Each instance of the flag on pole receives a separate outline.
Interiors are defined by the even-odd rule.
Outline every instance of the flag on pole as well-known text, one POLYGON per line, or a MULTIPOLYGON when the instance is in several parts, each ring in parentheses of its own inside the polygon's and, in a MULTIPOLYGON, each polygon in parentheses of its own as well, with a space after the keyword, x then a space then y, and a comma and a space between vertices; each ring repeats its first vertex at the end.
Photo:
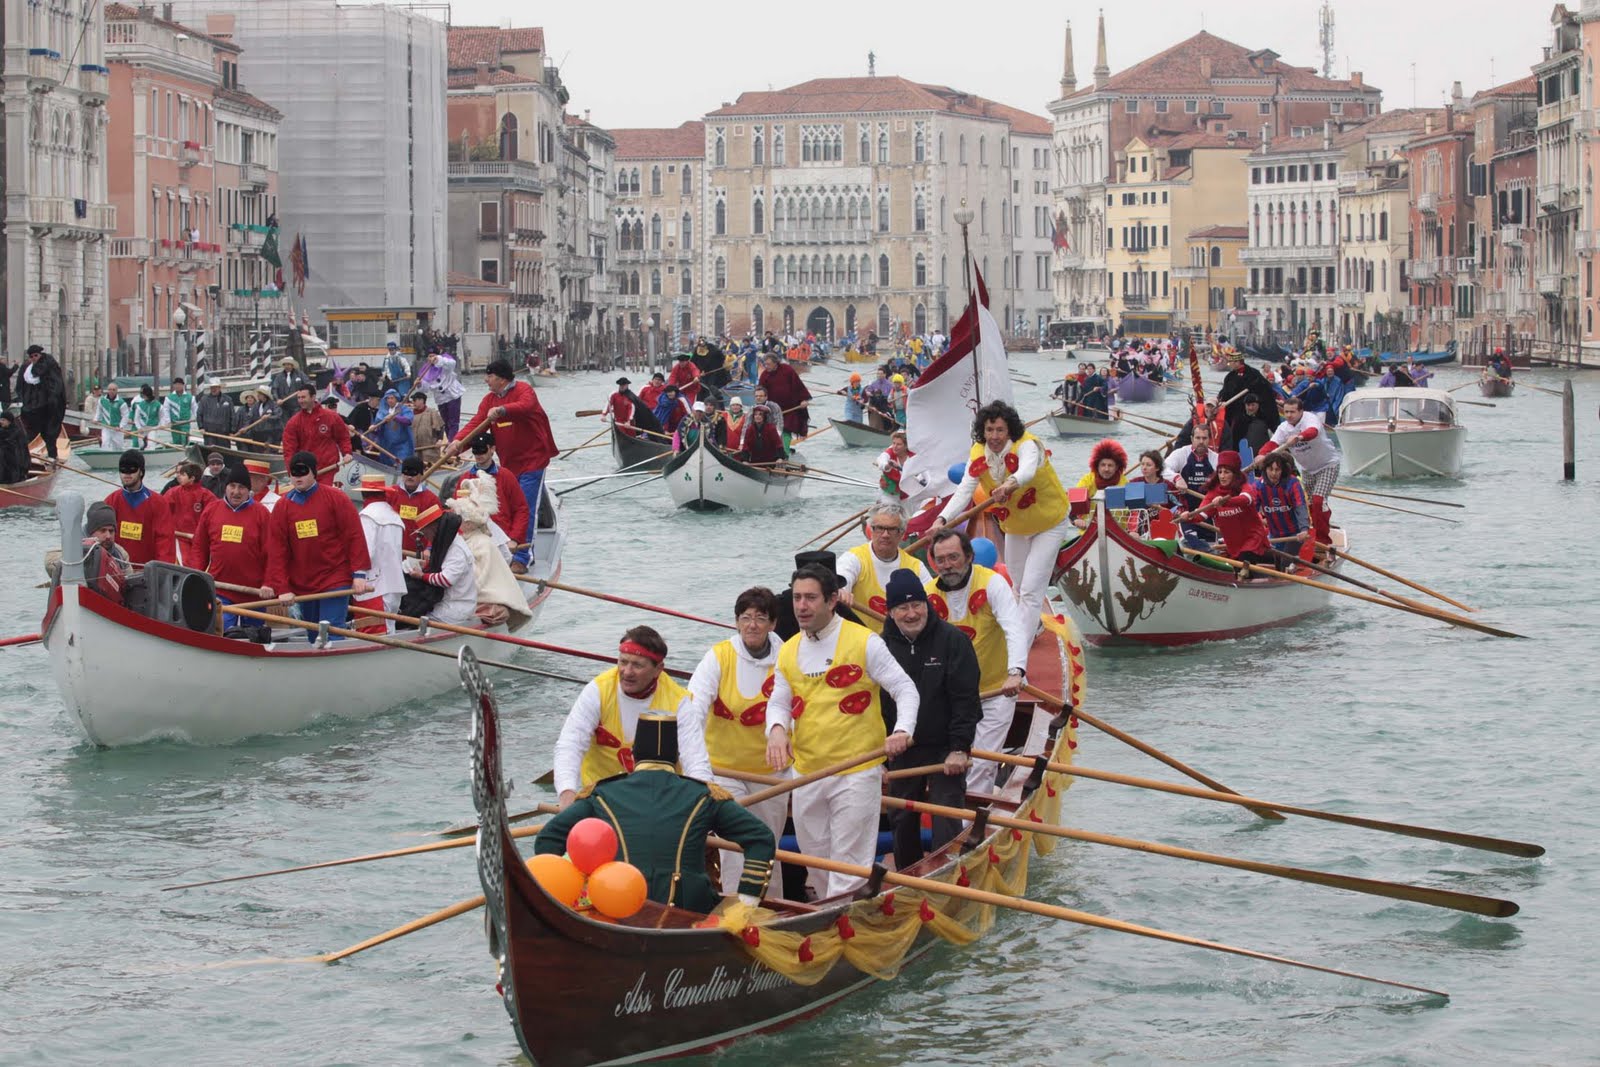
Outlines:
POLYGON ((1067 232, 1067 221, 1064 212, 1059 212, 1051 224, 1051 238, 1053 248, 1057 250, 1070 251, 1070 242, 1067 232))
POLYGON ((913 455, 904 466, 900 486, 910 505, 931 494, 948 492, 952 488, 947 471, 953 464, 965 462, 972 444, 971 427, 978 407, 996 400, 1014 403, 1001 327, 989 310, 981 273, 975 270, 977 294, 952 329, 949 350, 925 370, 907 394, 907 442, 913 455))
POLYGON ((304 296, 306 277, 306 268, 303 236, 297 234, 293 242, 289 253, 290 273, 290 279, 298 295, 304 296))

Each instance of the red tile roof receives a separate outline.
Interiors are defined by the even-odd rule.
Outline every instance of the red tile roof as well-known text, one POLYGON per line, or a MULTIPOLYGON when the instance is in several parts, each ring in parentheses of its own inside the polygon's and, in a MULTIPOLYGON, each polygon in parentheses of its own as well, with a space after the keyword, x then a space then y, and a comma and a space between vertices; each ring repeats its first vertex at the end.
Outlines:
POLYGON ((1049 120, 945 86, 916 83, 897 76, 816 79, 780 90, 742 93, 735 103, 708 113, 708 118, 801 114, 845 114, 899 111, 935 111, 1005 121, 1024 134, 1049 135, 1053 127, 1049 120))
POLYGON ((485 281, 469 274, 457 271, 447 271, 447 289, 468 288, 509 292, 510 287, 506 284, 485 281))
POLYGON ((1187 235, 1189 239, 1242 240, 1247 240, 1249 236, 1248 226, 1240 225, 1236 226, 1219 224, 1209 226, 1194 230, 1187 235))
POLYGON ((490 70, 485 79, 480 80, 476 71, 452 74, 447 77, 447 90, 469 90, 482 85, 490 87, 504 86, 541 85, 541 79, 526 76, 503 70, 490 70))
POLYGON ((542 53, 545 49, 543 27, 504 28, 491 26, 452 26, 448 32, 448 65, 451 70, 470 68, 482 63, 498 67, 502 54, 542 53))
POLYGON ((1481 91, 1473 96, 1473 101, 1484 98, 1521 95, 1535 95, 1537 90, 1536 78, 1531 74, 1520 79, 1496 87, 1481 91))
MULTIPOLYGON (((1269 50, 1254 51, 1203 31, 1109 78, 1107 89, 1122 93, 1257 95, 1260 91, 1248 84, 1249 80, 1280 78, 1283 89, 1318 92, 1374 91, 1371 85, 1356 86, 1352 81, 1322 78, 1314 69, 1289 65, 1269 50), (1246 79, 1246 85, 1226 85, 1227 80, 1246 79), (1209 59, 1209 76, 1204 70, 1209 59)), ((1092 83, 1072 95, 1087 95, 1098 91, 1092 83)))
POLYGON ((702 121, 690 121, 671 129, 636 128, 609 130, 616 143, 615 159, 702 159, 705 154, 705 127, 702 121))
POLYGON ((214 90, 214 100, 232 103, 238 106, 254 110, 274 118, 281 118, 283 114, 271 105, 247 92, 236 88, 226 87, 219 87, 214 90))

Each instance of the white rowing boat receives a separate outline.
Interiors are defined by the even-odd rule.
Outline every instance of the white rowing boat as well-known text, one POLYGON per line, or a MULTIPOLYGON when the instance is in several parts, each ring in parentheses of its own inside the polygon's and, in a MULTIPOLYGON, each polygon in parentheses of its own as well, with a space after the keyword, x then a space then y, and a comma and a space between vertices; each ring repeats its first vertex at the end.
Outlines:
MULTIPOLYGON (((1317 588, 1270 578, 1239 578, 1236 571, 1212 567, 1180 554, 1169 557, 1162 547, 1128 532, 1102 503, 1097 503, 1095 516, 1081 537, 1064 548, 1058 557, 1054 583, 1070 614, 1088 642, 1097 646, 1161 645, 1173 646, 1236 638, 1291 624, 1328 607, 1333 594, 1317 588)), ((1332 531, 1336 549, 1346 547, 1344 532, 1337 527, 1332 531)), ((1308 568, 1300 568, 1300 576, 1317 578, 1308 568)))
MULTIPOLYGON (((86 588, 79 562, 84 499, 68 490, 58 503, 66 552, 61 582, 51 590, 41 633, 66 710, 95 746, 115 747, 164 738, 199 744, 225 744, 258 735, 292 732, 323 718, 359 719, 382 713, 407 702, 449 691, 458 684, 451 660, 351 639, 334 641, 320 648, 298 627, 275 631, 273 644, 259 644, 140 615, 86 588)), ((531 576, 558 579, 565 532, 559 505, 548 493, 542 507, 531 576)), ((452 653, 469 646, 479 655, 506 659, 508 646, 488 639, 441 632, 402 631, 393 636, 452 653)), ((519 629, 532 627, 550 590, 530 584, 529 618, 519 629)), ((485 632, 507 633, 503 625, 485 632)))
MULTIPOLYGON (((116 470, 125 449, 109 449, 96 446, 80 447, 74 450, 74 457, 82 460, 90 470, 103 471, 116 470)), ((185 458, 185 449, 181 447, 156 445, 142 450, 145 460, 147 471, 154 472, 164 470, 185 458)))
POLYGON ((830 417, 829 421, 835 429, 844 445, 853 448, 869 448, 881 450, 888 447, 891 439, 891 431, 879 429, 864 423, 830 417))
POLYGON ((1342 404, 1335 434, 1344 457, 1345 477, 1367 476, 1383 478, 1454 477, 1460 473, 1467 430, 1458 423, 1455 398, 1443 390, 1408 387, 1378 387, 1358 390, 1347 397, 1342 404))
POLYGON ((798 497, 804 485, 804 478, 746 464, 709 444, 703 435, 694 447, 675 456, 665 467, 662 476, 676 505, 693 511, 750 510, 778 505, 798 497))
POLYGON ((1106 418, 1093 418, 1056 412, 1049 415, 1049 419, 1057 435, 1064 437, 1080 436, 1101 438, 1120 434, 1121 421, 1106 418))

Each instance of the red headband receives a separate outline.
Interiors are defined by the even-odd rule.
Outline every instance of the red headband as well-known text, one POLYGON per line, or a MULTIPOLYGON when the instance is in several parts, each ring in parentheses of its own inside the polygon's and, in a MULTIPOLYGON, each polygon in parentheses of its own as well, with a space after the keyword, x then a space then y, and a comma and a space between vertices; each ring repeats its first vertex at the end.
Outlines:
POLYGON ((664 663, 664 656, 633 641, 622 641, 619 646, 619 654, 631 654, 645 658, 656 664, 664 663))

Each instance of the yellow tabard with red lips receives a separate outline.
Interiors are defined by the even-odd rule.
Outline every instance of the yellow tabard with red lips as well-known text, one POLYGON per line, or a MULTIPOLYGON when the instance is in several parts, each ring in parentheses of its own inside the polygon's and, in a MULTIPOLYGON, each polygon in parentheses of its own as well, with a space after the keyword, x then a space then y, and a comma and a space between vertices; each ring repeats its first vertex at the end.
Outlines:
MULTIPOLYGON (((785 642, 778 656, 777 671, 782 673, 792 692, 792 742, 795 769, 802 776, 881 746, 888 736, 881 709, 881 690, 866 673, 867 642, 872 632, 862 626, 842 619, 830 668, 818 676, 805 675, 800 669, 797 652, 805 634, 797 634, 785 642)), ((883 756, 842 773, 853 774, 884 763, 883 756)))
MULTIPOLYGON (((857 546, 848 552, 860 562, 860 572, 850 590, 855 604, 865 606, 881 615, 887 615, 886 590, 879 582, 871 543, 857 546)), ((917 558, 902 549, 898 553, 896 567, 916 571, 921 564, 917 558)), ((863 625, 880 635, 884 624, 874 619, 864 618, 863 625)))
POLYGON ((952 618, 948 602, 936 579, 926 584, 930 610, 959 629, 971 639, 980 665, 980 691, 988 691, 1005 684, 1008 672, 1008 658, 1005 634, 988 603, 987 586, 999 575, 989 569, 974 563, 968 583, 965 607, 966 615, 952 618))
POLYGON ((772 689, 772 674, 768 674, 764 684, 754 696, 745 696, 738 689, 738 656, 733 644, 741 638, 732 638, 713 647, 720 673, 719 689, 705 724, 705 744, 712 763, 717 767, 755 773, 767 773, 765 729, 767 701, 772 689))
POLYGON ((999 473, 989 468, 983 443, 974 444, 969 453, 968 472, 978 477, 983 488, 990 493, 1019 467, 1017 453, 1021 444, 1031 441, 1038 446, 1041 460, 1031 483, 1018 489, 1005 504, 992 506, 987 513, 994 516, 1005 533, 1026 536, 1043 532, 1061 523, 1068 513, 1068 499, 1043 443, 1031 433, 1024 433, 1020 440, 1011 442, 1003 459, 1005 471, 999 473))
MULTIPOLYGON (((613 667, 594 679, 601 698, 601 719, 581 766, 581 785, 587 787, 598 781, 633 769, 634 761, 630 738, 624 735, 619 702, 620 682, 617 668, 613 667)), ((647 711, 675 717, 681 700, 688 694, 685 689, 664 672, 659 677, 647 711)))

